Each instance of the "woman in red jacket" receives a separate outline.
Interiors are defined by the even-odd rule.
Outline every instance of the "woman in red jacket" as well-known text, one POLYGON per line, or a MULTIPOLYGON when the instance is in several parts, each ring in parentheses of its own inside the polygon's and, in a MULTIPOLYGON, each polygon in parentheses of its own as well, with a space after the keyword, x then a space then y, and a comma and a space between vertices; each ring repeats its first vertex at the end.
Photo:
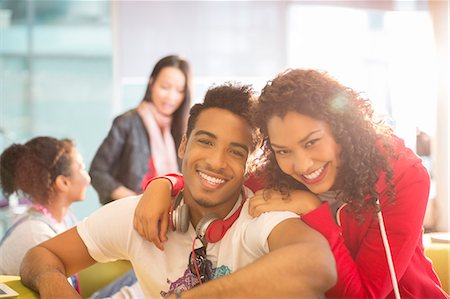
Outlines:
MULTIPOLYGON (((439 281, 424 253, 422 241, 422 226, 429 193, 429 176, 420 159, 397 137, 383 124, 374 120, 370 103, 353 90, 341 84, 326 74, 317 71, 296 69, 285 72, 266 85, 262 92, 255 110, 255 120, 264 138, 264 178, 266 190, 257 192, 251 201, 250 213, 256 216, 263 212, 275 210, 291 210, 299 214, 305 222, 322 233, 327 238, 335 256, 338 273, 338 283, 325 294, 329 298, 449 298, 441 288, 439 281), (313 192, 317 197, 302 197, 303 192, 313 192)), ((150 232, 146 235, 158 242, 150 232)), ((177 192, 179 186, 175 185, 172 191, 177 192)), ((179 183, 180 179, 173 176, 174 181, 179 183)))

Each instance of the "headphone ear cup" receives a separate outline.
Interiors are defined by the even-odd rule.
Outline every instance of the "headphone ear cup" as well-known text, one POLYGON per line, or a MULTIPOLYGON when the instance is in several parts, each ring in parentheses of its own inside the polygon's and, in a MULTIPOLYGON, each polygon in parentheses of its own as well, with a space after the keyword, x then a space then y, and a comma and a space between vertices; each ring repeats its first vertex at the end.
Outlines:
MULTIPOLYGON (((205 216, 199 221, 199 222, 196 227, 196 233, 198 237, 199 238, 204 242, 205 240, 210 243, 213 243, 219 241, 223 235, 219 238, 214 238, 214 240, 211 240, 209 236, 211 235, 211 227, 216 227, 221 225, 219 223, 224 222, 215 214, 209 214, 205 216)), ((212 230, 217 231, 217 228, 212 230)))
POLYGON ((226 226, 226 222, 222 219, 218 219, 218 220, 213 221, 209 226, 206 231, 205 238, 209 243, 215 243, 221 240, 227 231, 229 227, 226 226))
POLYGON ((189 225, 190 220, 190 216, 189 207, 186 205, 184 204, 178 207, 177 210, 179 210, 178 214, 178 218, 176 224, 176 231, 184 233, 187 232, 189 225))
POLYGON ((181 204, 183 205, 180 205, 174 210, 169 213, 169 226, 170 230, 184 233, 188 230, 190 219, 190 215, 189 208, 187 205, 181 204))

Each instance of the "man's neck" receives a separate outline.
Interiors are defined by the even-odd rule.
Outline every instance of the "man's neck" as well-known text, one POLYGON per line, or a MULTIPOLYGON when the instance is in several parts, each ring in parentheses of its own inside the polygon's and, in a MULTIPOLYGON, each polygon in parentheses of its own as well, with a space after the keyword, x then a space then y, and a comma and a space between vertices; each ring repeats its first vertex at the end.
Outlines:
POLYGON ((241 194, 241 190, 239 190, 231 197, 227 201, 220 204, 214 206, 208 207, 202 204, 200 200, 193 199, 191 194, 185 190, 184 195, 184 203, 189 206, 190 214, 190 221, 195 228, 198 223, 205 215, 215 213, 220 219, 224 219, 233 209, 238 201, 241 194))

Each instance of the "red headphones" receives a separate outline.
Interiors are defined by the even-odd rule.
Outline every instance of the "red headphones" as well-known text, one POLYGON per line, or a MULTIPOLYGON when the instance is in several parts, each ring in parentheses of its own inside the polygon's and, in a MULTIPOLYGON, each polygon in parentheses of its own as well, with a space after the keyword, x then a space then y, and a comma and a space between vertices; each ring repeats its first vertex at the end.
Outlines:
MULTIPOLYGON (((245 193, 243 189, 242 195, 243 199, 241 204, 231 216, 226 219, 221 219, 215 214, 209 214, 205 216, 200 220, 195 229, 198 238, 209 243, 214 243, 220 241, 239 216, 246 199, 245 193)), ((189 207, 184 204, 180 204, 183 197, 183 192, 180 192, 177 197, 174 204, 169 213, 169 226, 172 231, 185 232, 188 230, 190 219, 189 207)))

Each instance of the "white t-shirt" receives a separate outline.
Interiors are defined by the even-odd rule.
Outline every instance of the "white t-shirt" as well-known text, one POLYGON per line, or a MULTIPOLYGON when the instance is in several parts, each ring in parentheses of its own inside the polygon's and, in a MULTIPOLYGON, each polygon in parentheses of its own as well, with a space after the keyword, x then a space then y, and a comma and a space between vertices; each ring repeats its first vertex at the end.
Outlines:
POLYGON ((20 265, 24 256, 28 250, 44 241, 45 241, 68 229, 76 224, 76 220, 73 214, 69 212, 63 223, 57 223, 37 212, 27 212, 30 214, 23 216, 16 221, 22 221, 17 224, 10 233, 3 241, 0 246, 0 274, 15 275, 19 275, 20 265), (26 217, 23 221, 22 217, 26 217))
MULTIPOLYGON (((191 224, 187 233, 169 232, 164 251, 160 251, 151 243, 140 237, 133 227, 134 210, 141 196, 134 196, 112 202, 104 206, 82 221, 77 227, 78 232, 86 245, 91 256, 99 262, 107 262, 115 260, 130 260, 132 264, 145 298, 158 298, 167 296, 174 293, 176 289, 183 290, 189 289, 196 285, 198 281, 188 268, 188 262, 192 249, 192 245, 196 236, 194 229, 191 224)), ((257 218, 252 218, 248 213, 248 201, 246 201, 242 208, 240 216, 219 242, 207 244, 207 257, 212 263, 215 278, 231 273, 245 266, 265 254, 269 252, 267 238, 274 227, 286 219, 297 218, 296 214, 289 212, 275 212, 265 213, 257 218)), ((228 216, 232 214, 240 205, 240 199, 228 216)), ((197 240, 194 247, 198 248, 202 246, 201 242, 197 240)))

